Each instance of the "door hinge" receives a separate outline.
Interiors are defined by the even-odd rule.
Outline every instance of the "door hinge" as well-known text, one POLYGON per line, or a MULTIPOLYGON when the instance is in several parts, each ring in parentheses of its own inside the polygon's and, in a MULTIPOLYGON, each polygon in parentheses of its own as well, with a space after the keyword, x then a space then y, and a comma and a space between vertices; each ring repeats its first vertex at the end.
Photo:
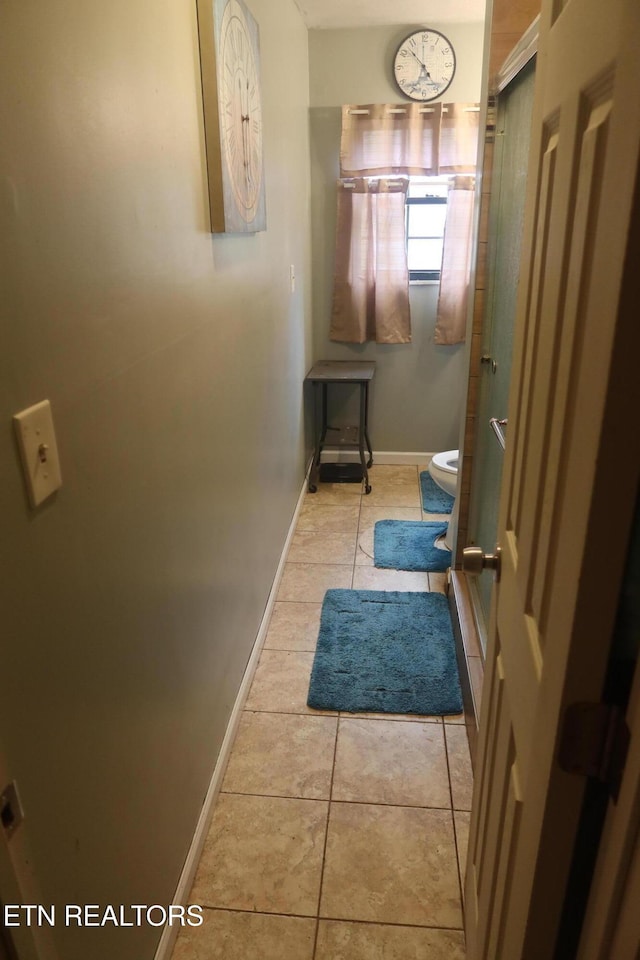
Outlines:
POLYGON ((617 800, 628 749, 630 734, 623 712, 616 705, 591 702, 579 702, 568 707, 565 714, 561 733, 558 760, 561 768, 567 772, 574 773, 593 778, 606 785, 612 798, 617 800))

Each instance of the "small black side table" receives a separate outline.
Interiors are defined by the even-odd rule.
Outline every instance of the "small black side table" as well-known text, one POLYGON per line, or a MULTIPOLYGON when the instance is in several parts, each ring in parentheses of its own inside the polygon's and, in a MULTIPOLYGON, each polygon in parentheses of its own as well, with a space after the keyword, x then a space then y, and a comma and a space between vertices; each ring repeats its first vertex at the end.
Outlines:
POLYGON ((321 384, 321 419, 317 432, 317 440, 308 485, 309 492, 313 493, 317 491, 318 481, 349 482, 359 482, 364 479, 366 494, 370 493, 371 487, 368 481, 368 469, 373 463, 373 456, 368 431, 368 407, 369 385, 374 375, 375 369, 375 361, 325 361, 317 361, 304 379, 314 384, 314 388, 321 384), (336 428, 329 426, 327 420, 327 398, 328 386, 332 383, 349 383, 358 384, 360 389, 359 426, 336 428), (340 447, 358 447, 361 463, 328 463, 320 464, 320 457, 329 432, 333 441, 340 447), (365 442, 369 455, 367 460, 365 457, 365 442))

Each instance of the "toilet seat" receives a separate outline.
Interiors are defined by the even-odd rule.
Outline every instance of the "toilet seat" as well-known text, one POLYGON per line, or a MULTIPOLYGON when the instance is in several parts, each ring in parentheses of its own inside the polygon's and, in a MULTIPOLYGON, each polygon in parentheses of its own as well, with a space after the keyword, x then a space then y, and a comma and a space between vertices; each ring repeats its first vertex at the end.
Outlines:
POLYGON ((433 456, 431 463, 440 470, 446 473, 454 475, 458 473, 459 455, 459 450, 451 450, 438 453, 433 456))

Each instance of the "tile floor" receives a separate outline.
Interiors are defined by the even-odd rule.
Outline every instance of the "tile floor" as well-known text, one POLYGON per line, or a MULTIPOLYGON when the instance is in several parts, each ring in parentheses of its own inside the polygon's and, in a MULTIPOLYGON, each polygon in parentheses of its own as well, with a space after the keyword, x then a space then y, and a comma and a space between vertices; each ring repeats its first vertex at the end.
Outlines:
POLYGON ((324 592, 331 587, 406 590, 444 590, 445 575, 378 570, 373 565, 373 526, 380 519, 440 519, 421 511, 418 474, 425 466, 376 466, 371 469, 372 492, 365 497, 354 484, 322 485, 316 495, 307 494, 293 538, 259 665, 247 700, 189 900, 205 907, 202 927, 184 929, 175 945, 174 960, 464 960, 461 881, 466 853, 472 781, 466 733, 462 718, 339 714, 308 709, 306 699, 324 592))

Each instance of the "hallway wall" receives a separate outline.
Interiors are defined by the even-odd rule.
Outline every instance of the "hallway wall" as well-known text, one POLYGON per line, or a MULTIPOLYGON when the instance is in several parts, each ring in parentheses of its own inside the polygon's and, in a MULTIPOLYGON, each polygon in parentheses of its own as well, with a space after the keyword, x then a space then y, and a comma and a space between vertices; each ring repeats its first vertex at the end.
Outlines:
MULTIPOLYGON (((371 437, 374 450, 432 452, 456 447, 463 412, 468 371, 464 344, 437 347, 433 342, 439 286, 432 284, 411 284, 410 292, 413 343, 409 344, 345 344, 331 342, 328 337, 332 299, 336 219, 336 180, 338 176, 342 103, 400 102, 404 99, 393 83, 391 65, 396 46, 412 29, 407 25, 357 30, 313 30, 309 31, 311 112, 313 299, 314 359, 363 359, 376 361, 376 372, 371 391, 371 437)), ((446 101, 476 102, 480 100, 484 24, 430 23, 451 39, 457 54, 456 75, 442 99, 446 101)), ((353 401, 345 390, 338 400, 334 420, 353 421, 353 401)))
MULTIPOLYGON (((0 34, 0 200, 3 295, 0 301, 0 522, 2 529, 0 719, 0 750, 21 791, 32 860, 43 903, 169 904, 182 868, 237 692, 262 616, 304 474, 302 381, 311 363, 308 90, 308 34, 293 0, 252 0, 251 9, 260 25, 268 231, 254 236, 210 236, 195 3, 119 0, 101 5, 73 0, 3 4, 0 34), (52 402, 63 476, 62 490, 35 512, 28 507, 11 422, 12 414, 45 398, 52 402), (295 266, 297 289, 290 291, 290 264, 295 266)), ((151 960, 161 930, 150 928, 73 930, 58 924, 53 935, 63 960, 151 960)))

